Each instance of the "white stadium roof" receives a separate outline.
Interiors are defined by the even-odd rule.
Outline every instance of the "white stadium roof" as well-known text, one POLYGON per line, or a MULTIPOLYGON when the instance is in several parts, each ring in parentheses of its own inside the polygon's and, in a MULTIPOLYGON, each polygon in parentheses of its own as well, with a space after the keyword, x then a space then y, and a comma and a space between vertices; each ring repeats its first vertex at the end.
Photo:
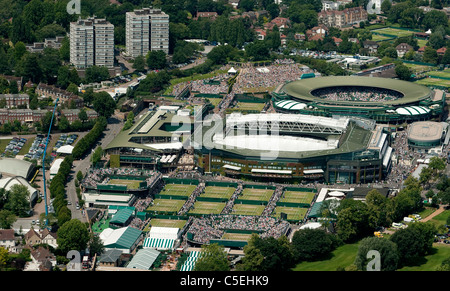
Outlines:
POLYGON ((304 103, 299 102, 291 100, 283 100, 275 102, 275 105, 280 108, 287 110, 297 110, 304 109, 307 105, 304 103))
POLYGON ((409 116, 421 115, 426 114, 430 112, 430 109, 426 107, 422 106, 408 106, 410 107, 405 107, 397 108, 396 111, 398 114, 403 115, 411 115, 409 116))
POLYGON ((325 150, 336 149, 339 141, 335 140, 325 141, 312 138, 277 135, 239 135, 235 136, 229 135, 222 139, 220 135, 216 135, 213 140, 217 145, 225 147, 227 149, 247 149, 263 151, 270 151, 297 152, 301 149, 301 151, 306 151, 325 150))

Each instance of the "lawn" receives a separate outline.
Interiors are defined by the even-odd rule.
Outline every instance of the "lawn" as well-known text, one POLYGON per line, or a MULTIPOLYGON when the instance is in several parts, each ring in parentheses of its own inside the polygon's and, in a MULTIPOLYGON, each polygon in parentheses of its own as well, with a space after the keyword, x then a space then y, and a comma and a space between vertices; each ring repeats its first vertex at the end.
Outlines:
POLYGON ((239 195, 239 199, 245 200, 262 201, 269 201, 275 191, 272 189, 260 189, 248 188, 244 188, 240 197, 239 195))
POLYGON ((276 206, 274 213, 272 215, 273 217, 280 218, 281 213, 283 213, 287 214, 287 220, 296 220, 296 221, 304 219, 305 216, 307 212, 308 208, 296 207, 288 207, 276 206))
POLYGON ((399 37, 409 36, 410 35, 415 33, 412 31, 403 30, 392 28, 384 28, 380 29, 372 30, 372 32, 374 32, 391 35, 399 37))
POLYGON ((430 86, 437 86, 450 87, 450 80, 446 80, 433 78, 425 78, 414 82, 421 85, 430 86))
POLYGON ((178 212, 184 204, 186 202, 185 200, 169 199, 156 199, 153 201, 153 205, 149 206, 146 211, 165 212, 178 212))
POLYGON ((198 201, 194 203, 194 208, 190 210, 189 209, 189 214, 220 214, 225 206, 226 204, 227 203, 210 202, 198 201))
POLYGON ((143 231, 149 231, 152 226, 159 227, 164 227, 177 228, 182 229, 185 225, 187 222, 187 220, 169 219, 159 219, 153 218, 143 231))
POLYGON ((198 186, 194 185, 176 184, 166 184, 164 188, 159 194, 162 195, 167 195, 180 196, 189 197, 195 189, 198 186))
POLYGON ((431 255, 425 256, 421 262, 421 264, 416 266, 407 266, 400 269, 397 270, 399 271, 432 271, 436 270, 437 267, 441 265, 442 261, 450 257, 450 247, 449 245, 439 244, 434 244, 433 247, 433 252, 431 255))
POLYGON ((202 197, 215 198, 221 198, 230 199, 236 189, 233 187, 228 187, 210 186, 206 186, 204 190, 204 193, 201 194, 202 197))
POLYGON ((287 191, 285 191, 282 196, 280 200, 280 202, 298 203, 307 204, 311 204, 315 196, 315 193, 311 192, 288 191, 287 191))
POLYGON ((6 147, 12 139, 0 139, 0 153, 3 153, 4 152, 6 147))
POLYGON ((335 271, 339 268, 344 268, 352 265, 356 257, 358 249, 358 243, 353 244, 346 244, 339 247, 334 251, 332 252, 331 257, 327 260, 318 261, 312 262, 303 262, 296 265, 293 269, 295 271, 335 271))
POLYGON ((143 181, 141 180, 137 180, 119 179, 111 179, 108 184, 111 185, 123 185, 127 186, 127 189, 139 189, 140 183, 143 181))
POLYGON ((251 215, 260 216, 264 210, 265 209, 265 205, 261 205, 243 204, 234 204, 232 213, 230 214, 241 215, 251 215))

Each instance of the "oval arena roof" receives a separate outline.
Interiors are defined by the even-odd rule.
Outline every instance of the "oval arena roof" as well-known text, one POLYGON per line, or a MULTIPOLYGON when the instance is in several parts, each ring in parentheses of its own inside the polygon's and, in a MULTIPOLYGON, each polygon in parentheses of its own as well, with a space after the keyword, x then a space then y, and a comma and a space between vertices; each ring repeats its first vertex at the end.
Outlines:
POLYGON ((281 90, 290 96, 302 100, 313 101, 323 103, 339 103, 346 104, 350 103, 355 104, 377 104, 379 103, 393 105, 398 105, 411 103, 425 99, 430 97, 432 92, 428 87, 417 84, 411 82, 393 79, 373 77, 351 76, 329 76, 327 77, 309 78, 295 81, 285 84, 281 90), (401 93, 405 96, 399 99, 380 102, 354 101, 334 101, 321 98, 314 96, 311 92, 317 89, 331 87, 340 87, 343 86, 371 87, 394 90, 401 93))

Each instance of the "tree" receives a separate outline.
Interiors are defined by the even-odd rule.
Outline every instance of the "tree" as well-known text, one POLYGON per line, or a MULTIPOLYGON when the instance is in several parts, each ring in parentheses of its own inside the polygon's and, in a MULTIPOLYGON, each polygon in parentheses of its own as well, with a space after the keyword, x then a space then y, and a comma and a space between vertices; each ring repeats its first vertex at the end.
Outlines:
POLYGON ((397 76, 398 76, 400 80, 404 80, 406 81, 410 79, 412 74, 410 69, 406 66, 402 64, 395 66, 395 72, 397 76))
POLYGON ((7 229, 11 228, 13 224, 16 220, 16 216, 13 212, 9 210, 3 209, 4 210, 0 210, 0 229, 7 229))
POLYGON ((381 5, 381 9, 384 14, 389 14, 390 8, 391 10, 392 5, 390 0, 384 0, 381 5))
POLYGON ((287 237, 283 236, 277 239, 270 237, 262 238, 255 234, 250 238, 248 245, 244 247, 245 258, 249 255, 248 259, 243 260, 243 264, 238 268, 241 270, 253 270, 257 269, 260 271, 283 271, 290 270, 292 267, 294 262, 290 244, 287 237), (262 256, 263 260, 260 263, 262 256))
POLYGON ((87 68, 85 72, 85 78, 87 83, 90 83, 99 82, 110 78, 108 68, 101 66, 92 66, 88 68, 87 68))
POLYGON ((423 61, 427 63, 436 64, 437 64, 438 60, 438 56, 436 50, 429 46, 427 46, 424 51, 423 56, 423 61))
POLYGON ((319 259, 324 258, 331 253, 337 245, 337 241, 333 234, 327 234, 324 230, 320 229, 303 229, 295 232, 292 239, 292 250, 295 257, 297 261, 311 261, 319 259))
POLYGON ((259 40, 254 42, 247 45, 245 49, 247 57, 254 61, 259 61, 268 59, 270 55, 269 53, 269 49, 267 45, 264 41, 259 41, 259 40))
POLYGON ((397 269, 399 261, 399 256, 397 250, 397 245, 393 242, 389 240, 384 238, 372 237, 368 237, 361 240, 359 244, 358 251, 354 263, 359 270, 366 270, 367 264, 371 259, 367 257, 368 252, 372 250, 378 251, 380 255, 380 263, 381 271, 394 271, 397 269))
POLYGON ((370 220, 370 214, 369 216, 368 206, 364 203, 360 201, 356 200, 345 200, 341 202, 338 211, 338 216, 336 224, 337 232, 338 236, 345 242, 353 241, 368 234, 374 230, 374 226, 370 220))
POLYGON ((9 210, 13 213, 18 216, 24 216, 28 215, 31 208, 30 202, 29 197, 30 199, 30 193, 27 187, 23 185, 15 184, 11 188, 7 193, 7 201, 5 204, 5 210, 9 210))
POLYGON ((230 267, 227 259, 227 255, 223 247, 216 243, 208 245, 202 245, 202 254, 195 264, 194 271, 229 271, 230 267))
POLYGON ((58 129, 62 131, 62 132, 66 132, 70 130, 70 124, 66 116, 65 115, 61 115, 61 117, 59 119, 58 125, 58 129))
POLYGON ((83 251, 86 249, 89 239, 89 233, 87 229, 85 224, 83 224, 80 220, 76 219, 72 219, 65 223, 58 229, 57 233, 57 237, 58 249, 65 253, 69 252, 71 250, 83 251))
POLYGON ((147 65, 149 69, 153 70, 157 70, 164 69, 167 65, 166 53, 164 51, 158 50, 156 51, 150 51, 147 53, 146 60, 147 65))
POLYGON ((97 234, 91 233, 90 235, 90 239, 88 244, 89 246, 89 250, 91 255, 96 254, 99 256, 104 252, 105 248, 101 239, 100 240, 100 236, 97 234))
POLYGON ((95 111, 101 116, 108 118, 114 113, 116 105, 116 103, 112 97, 107 93, 107 92, 103 91, 94 94, 93 106, 95 111))
POLYGON ((432 247, 432 245, 436 231, 435 227, 432 223, 428 222, 421 223, 414 223, 410 224, 407 228, 396 231, 389 239, 397 245, 400 261, 406 264, 412 263, 419 258, 429 253, 432 247))
POLYGON ((145 66, 146 64, 145 57, 141 55, 139 56, 137 56, 134 60, 134 64, 133 62, 132 68, 133 68, 138 72, 146 71, 145 70, 145 66))

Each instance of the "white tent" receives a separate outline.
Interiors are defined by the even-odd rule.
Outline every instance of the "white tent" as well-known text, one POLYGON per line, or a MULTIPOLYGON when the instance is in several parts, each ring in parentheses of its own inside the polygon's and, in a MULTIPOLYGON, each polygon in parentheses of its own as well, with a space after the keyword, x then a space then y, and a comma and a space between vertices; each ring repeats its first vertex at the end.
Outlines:
POLYGON ((233 67, 229 69, 228 72, 230 74, 235 74, 237 72, 235 68, 234 70, 234 67, 233 67))
POLYGON ((345 196, 345 193, 338 191, 333 191, 327 194, 330 196, 337 197, 339 197, 345 196))
POLYGON ((70 145, 63 145, 65 146, 61 146, 59 149, 58 148, 56 152, 59 154, 72 154, 73 149, 74 147, 70 145))
POLYGON ((316 229, 321 227, 321 223, 317 222, 310 222, 312 223, 308 223, 300 227, 300 229, 316 229))

